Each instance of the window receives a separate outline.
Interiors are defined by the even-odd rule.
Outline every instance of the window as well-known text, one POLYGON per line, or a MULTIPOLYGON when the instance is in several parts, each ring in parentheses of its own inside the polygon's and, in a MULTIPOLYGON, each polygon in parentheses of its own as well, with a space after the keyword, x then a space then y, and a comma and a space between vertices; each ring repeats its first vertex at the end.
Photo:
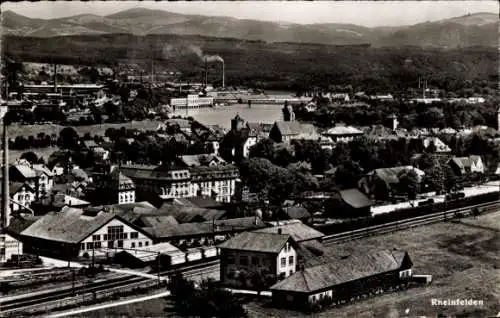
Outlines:
POLYGON ((123 239, 123 235, 124 227, 122 226, 109 226, 108 229, 108 240, 112 240, 123 239))
POLYGON ((227 261, 228 264, 235 264, 235 257, 231 255, 232 256, 228 256, 227 261))
POLYGON ((135 248, 135 242, 132 242, 131 244, 131 248, 135 248))
POLYGON ((139 242, 138 245, 140 247, 142 247, 142 242, 139 242))
POLYGON ((94 243, 94 248, 96 249, 100 249, 101 247, 101 242, 99 241, 95 242, 94 243))
POLYGON ((248 265, 248 260, 247 256, 240 256, 240 265, 248 265))
POLYGON ((114 248, 114 241, 109 241, 107 242, 108 248, 114 248))
POLYGON ((108 240, 108 235, 106 234, 103 235, 103 240, 106 241, 108 240))
POLYGON ((285 267, 286 265, 286 259, 287 258, 283 257, 281 259, 281 267, 285 267))
POLYGON ((93 235, 92 238, 93 241, 100 241, 100 235, 93 235))
POLYGON ((294 257, 293 256, 289 256, 289 265, 293 265, 294 261, 294 257))
POLYGON ((30 200, 30 197, 27 193, 25 196, 25 200, 28 201, 30 200))
POLYGON ((128 233, 124 233, 123 235, 123 239, 128 239, 128 233))
POLYGON ((149 246, 149 242, 147 240, 145 243, 145 246, 149 246))
POLYGON ((123 240, 118 240, 118 246, 119 248, 123 248, 123 240))
POLYGON ((138 237, 138 232, 131 232, 130 234, 130 238, 133 239, 137 239, 138 237))
POLYGON ((293 270, 290 270, 289 272, 289 276, 291 276, 293 274, 293 270))
POLYGON ((92 242, 88 242, 86 246, 88 250, 89 250, 93 249, 93 245, 92 242))
POLYGON ((252 257, 252 265, 259 265, 259 258, 257 257, 252 257))
POLYGON ((85 250, 85 243, 81 243, 81 250, 85 250))

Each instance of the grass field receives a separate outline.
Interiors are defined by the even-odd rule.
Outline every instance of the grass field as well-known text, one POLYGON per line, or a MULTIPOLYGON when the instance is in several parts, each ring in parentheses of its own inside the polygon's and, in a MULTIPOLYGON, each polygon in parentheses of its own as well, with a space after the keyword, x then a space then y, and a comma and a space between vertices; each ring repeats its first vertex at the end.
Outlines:
MULTIPOLYGON (((107 123, 99 125, 79 126, 72 127, 81 135, 82 135, 88 132, 92 135, 103 135, 108 128, 113 128, 118 129, 122 127, 128 128, 145 129, 155 129, 160 121, 150 120, 146 120, 142 121, 131 121, 131 122, 115 124, 107 123)), ((13 124, 8 127, 9 138, 14 138, 18 136, 22 136, 27 137, 31 135, 34 136, 42 132, 49 135, 54 134, 58 135, 59 133, 66 126, 54 125, 56 124, 36 125, 17 125, 13 124)))
MULTIPOLYGON (((454 317, 491 317, 496 315, 500 309, 499 303, 500 297, 500 258, 499 254, 500 244, 500 211, 473 219, 465 219, 458 223, 443 223, 350 242, 329 247, 332 252, 347 252, 355 249, 365 251, 396 248, 408 251, 413 261, 415 274, 433 274, 433 281, 431 285, 415 288, 401 292, 376 297, 347 306, 329 309, 313 316, 318 318, 337 317, 382 317, 435 317, 441 314, 454 317), (474 307, 446 307, 431 306, 432 298, 445 299, 470 299, 483 300, 485 305, 474 307)), ((163 310, 171 306, 164 298, 155 300, 107 309, 93 313, 91 317, 161 317, 172 316, 172 312, 163 310)), ((268 306, 268 299, 258 301, 251 301, 245 305, 251 317, 312 317, 297 312, 273 309, 268 306)))

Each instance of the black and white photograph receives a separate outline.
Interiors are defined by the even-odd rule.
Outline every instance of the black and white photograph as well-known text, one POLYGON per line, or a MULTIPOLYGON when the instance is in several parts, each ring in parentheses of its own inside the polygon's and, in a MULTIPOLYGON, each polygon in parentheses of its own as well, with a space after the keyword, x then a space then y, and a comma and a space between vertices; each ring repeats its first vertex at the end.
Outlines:
POLYGON ((0 317, 259 318, 432 318, 500 317, 500 111, 499 52, 500 6, 498 0, 454 1, 131 1, 3 1, 0 6, 0 317))

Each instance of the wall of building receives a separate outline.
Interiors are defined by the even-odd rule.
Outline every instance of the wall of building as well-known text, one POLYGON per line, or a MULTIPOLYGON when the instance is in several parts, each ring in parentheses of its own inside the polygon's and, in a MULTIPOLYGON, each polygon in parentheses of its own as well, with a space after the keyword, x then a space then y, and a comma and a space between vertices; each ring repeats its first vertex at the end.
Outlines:
MULTIPOLYGON (((221 249, 221 262, 220 269, 221 273, 220 277, 222 282, 226 284, 236 286, 241 284, 241 281, 237 275, 241 270, 248 274, 252 272, 260 269, 268 271, 271 273, 277 274, 276 261, 277 254, 247 251, 240 251, 221 249), (229 273, 233 274, 231 278, 229 273)), ((247 284, 251 284, 248 278, 247 284)))
MULTIPOLYGON (((27 191, 26 187, 23 186, 19 191, 12 196, 12 199, 20 204, 25 206, 28 207, 30 206, 32 202, 34 202, 36 198, 36 194, 30 191, 27 191)), ((24 208, 24 207, 12 202, 11 207, 12 211, 16 211, 25 209, 24 208)))
POLYGON ((7 234, 0 234, 0 262, 5 262, 10 259, 13 255, 18 254, 22 254, 23 252, 23 243, 20 241, 7 234))
POLYGON ((152 245, 153 244, 152 239, 140 232, 117 219, 114 219, 107 224, 82 241, 80 244, 80 248, 78 256, 82 257, 86 253, 92 257, 93 247, 95 243, 94 251, 94 255, 100 256, 106 254, 106 252, 99 249, 100 247, 105 248, 119 247, 122 248, 140 248, 152 245), (117 239, 113 240, 113 245, 108 245, 108 240, 104 240, 108 235, 108 229, 114 226, 123 226, 123 239, 117 239), (118 244, 121 240, 121 246, 118 244))
POLYGON ((276 262, 277 273, 278 277, 287 277, 291 275, 296 272, 297 254, 295 249, 288 241, 283 249, 279 252, 276 262), (283 260, 285 261, 283 266, 283 260))

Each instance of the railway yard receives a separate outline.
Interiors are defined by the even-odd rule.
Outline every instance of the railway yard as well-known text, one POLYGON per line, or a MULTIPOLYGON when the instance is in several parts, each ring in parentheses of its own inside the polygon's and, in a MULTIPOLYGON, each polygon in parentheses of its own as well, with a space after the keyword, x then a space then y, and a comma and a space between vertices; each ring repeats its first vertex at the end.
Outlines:
MULTIPOLYGON (((413 255, 416 272, 433 275, 433 281, 431 285, 383 295, 355 303, 348 306, 336 307, 315 315, 315 317, 399 317, 403 316, 416 317, 435 317, 441 314, 459 317, 483 317, 494 316, 498 312, 500 277, 498 266, 500 258, 496 252, 500 229, 500 211, 489 211, 489 213, 474 217, 448 219, 446 222, 430 222, 424 226, 409 226, 405 229, 382 232, 377 235, 367 236, 355 235, 352 240, 343 239, 336 242, 332 239, 326 243, 328 253, 348 253, 355 250, 375 250, 386 247, 407 250, 413 255), (443 299, 468 299, 483 300, 483 306, 431 306, 432 298, 443 299)), ((176 317, 172 302, 164 298, 160 298, 94 311, 93 317, 135 317, 139 316, 166 317, 176 317)), ((245 305, 250 317, 306 317, 306 314, 270 308, 268 298, 257 299, 250 295, 245 305)), ((86 317, 85 313, 72 317, 86 317)))

